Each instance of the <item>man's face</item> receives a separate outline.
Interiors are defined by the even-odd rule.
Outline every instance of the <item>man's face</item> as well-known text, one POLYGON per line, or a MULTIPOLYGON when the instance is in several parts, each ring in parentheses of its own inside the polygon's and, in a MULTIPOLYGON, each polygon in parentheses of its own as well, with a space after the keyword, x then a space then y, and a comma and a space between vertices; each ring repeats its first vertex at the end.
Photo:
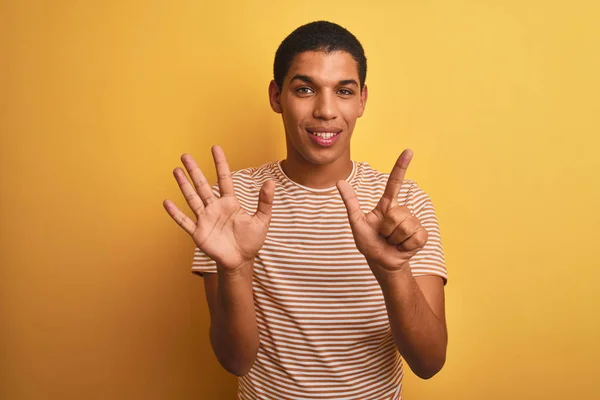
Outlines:
POLYGON ((322 165, 329 164, 341 158, 350 158, 350 140, 357 119, 363 114, 367 96, 366 85, 361 93, 358 72, 358 64, 349 53, 341 51, 329 53, 318 51, 308 51, 296 55, 284 80, 281 91, 273 81, 269 89, 271 104, 274 111, 282 114, 289 157, 300 157, 313 164, 322 165))

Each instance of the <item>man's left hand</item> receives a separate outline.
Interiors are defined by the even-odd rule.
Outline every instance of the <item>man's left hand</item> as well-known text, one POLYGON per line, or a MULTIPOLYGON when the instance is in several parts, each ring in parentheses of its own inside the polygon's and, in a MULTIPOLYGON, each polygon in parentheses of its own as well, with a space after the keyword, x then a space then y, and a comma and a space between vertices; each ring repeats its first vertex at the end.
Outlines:
POLYGON ((348 182, 339 180, 337 187, 343 200, 348 213, 349 220, 357 248, 366 258, 376 277, 383 273, 409 270, 409 261, 427 242, 428 234, 417 217, 413 216, 408 208, 403 205, 399 205, 397 199, 409 164, 413 155, 412 151, 407 149, 399 157, 391 172, 384 192, 376 207, 368 213, 364 213, 360 207, 358 197, 348 182))

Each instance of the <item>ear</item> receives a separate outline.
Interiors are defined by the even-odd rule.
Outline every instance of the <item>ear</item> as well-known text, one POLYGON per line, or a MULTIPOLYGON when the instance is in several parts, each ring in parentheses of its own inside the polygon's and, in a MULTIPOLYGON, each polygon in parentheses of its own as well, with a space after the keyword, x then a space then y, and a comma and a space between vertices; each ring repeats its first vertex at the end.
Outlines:
POLYGON ((366 83, 363 87, 363 88, 360 95, 360 102, 359 117, 362 117, 363 114, 365 109, 368 96, 368 89, 366 83))
POLYGON ((280 94, 281 94, 280 90, 278 86, 273 79, 270 83, 269 88, 269 97, 271 108, 272 108, 274 112, 281 114, 282 110, 280 100, 280 94))

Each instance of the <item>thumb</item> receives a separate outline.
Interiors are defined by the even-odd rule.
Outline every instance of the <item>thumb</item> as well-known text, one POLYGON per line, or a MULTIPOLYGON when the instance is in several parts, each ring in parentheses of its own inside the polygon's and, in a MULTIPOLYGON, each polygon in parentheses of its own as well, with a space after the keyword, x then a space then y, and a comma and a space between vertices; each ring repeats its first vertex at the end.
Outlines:
POLYGON ((359 201, 357 196, 351 185, 347 181, 339 180, 336 185, 339 192, 345 205, 347 211, 350 224, 353 226, 360 221, 360 219, 364 217, 364 213, 362 211, 360 207, 359 201))
POLYGON ((271 180, 267 180, 263 185, 260 191, 257 210, 253 217, 255 217, 262 221, 265 225, 269 225, 271 219, 272 211, 272 207, 275 189, 275 182, 271 180))

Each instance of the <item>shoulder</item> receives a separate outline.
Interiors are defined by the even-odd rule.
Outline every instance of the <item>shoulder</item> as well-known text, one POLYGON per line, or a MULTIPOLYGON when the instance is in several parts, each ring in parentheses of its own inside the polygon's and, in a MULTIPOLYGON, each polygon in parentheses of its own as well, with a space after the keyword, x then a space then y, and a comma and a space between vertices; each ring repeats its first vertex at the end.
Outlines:
MULTIPOLYGON (((356 162, 357 167, 356 178, 357 180, 355 189, 376 195, 381 196, 383 193, 387 184, 390 174, 389 172, 383 172, 374 168, 367 162, 356 162)), ((422 190, 414 179, 404 179, 399 192, 398 199, 399 204, 406 205, 411 204, 415 194, 421 194, 422 190)))
POLYGON ((232 172, 232 179, 236 195, 240 201, 244 198, 248 199, 253 204, 257 200, 261 187, 269 180, 277 181, 278 161, 273 161, 257 166, 249 167, 232 172))
MULTIPOLYGON (((255 197, 264 183, 270 179, 275 180, 277 176, 278 161, 273 161, 258 166, 254 166, 236 170, 231 173, 235 192, 238 197, 241 195, 255 197)), ((213 193, 218 197, 220 197, 220 192, 218 182, 211 186, 213 193)))
MULTIPOLYGON (((272 161, 258 166, 254 166, 232 171, 232 179, 235 187, 259 187, 265 182, 270 179, 276 179, 277 175, 278 161, 272 161)), ((214 183, 213 188, 218 188, 218 183, 214 183)))
MULTIPOLYGON (((383 193, 387 184, 390 174, 376 169, 371 166, 366 162, 357 162, 357 169, 355 189, 358 193, 359 197, 367 197, 379 199, 383 193)), ((434 208, 433 202, 428 192, 414 179, 404 179, 398 195, 398 204, 406 206, 410 209, 413 215, 422 216, 425 214, 433 212, 434 208)))

